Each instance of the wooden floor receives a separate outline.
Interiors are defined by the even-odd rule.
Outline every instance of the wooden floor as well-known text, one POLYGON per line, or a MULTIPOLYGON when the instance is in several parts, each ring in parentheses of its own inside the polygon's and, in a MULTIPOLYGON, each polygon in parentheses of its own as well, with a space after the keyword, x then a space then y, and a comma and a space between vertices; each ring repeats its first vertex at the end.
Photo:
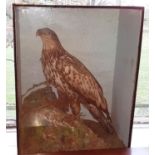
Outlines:
POLYGON ((149 155, 149 153, 148 149, 142 148, 136 148, 134 149, 121 149, 105 150, 101 150, 85 151, 69 152, 52 153, 46 154, 42 153, 36 154, 30 154, 33 155, 149 155))

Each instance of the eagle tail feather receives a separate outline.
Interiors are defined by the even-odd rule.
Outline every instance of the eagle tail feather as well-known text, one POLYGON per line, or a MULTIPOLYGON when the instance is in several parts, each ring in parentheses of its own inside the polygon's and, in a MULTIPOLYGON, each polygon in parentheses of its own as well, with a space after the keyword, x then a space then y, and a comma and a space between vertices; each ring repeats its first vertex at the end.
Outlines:
POLYGON ((99 124, 100 123, 102 127, 106 129, 108 133, 112 134, 114 131, 112 124, 112 121, 109 113, 107 109, 106 112, 104 109, 104 112, 101 112, 103 111, 97 108, 97 107, 92 104, 86 104, 85 106, 96 120, 98 120, 99 124))
POLYGON ((99 121, 102 126, 106 128, 107 132, 111 133, 115 132, 114 131, 112 124, 112 121, 108 111, 102 112, 101 110, 100 113, 99 121))

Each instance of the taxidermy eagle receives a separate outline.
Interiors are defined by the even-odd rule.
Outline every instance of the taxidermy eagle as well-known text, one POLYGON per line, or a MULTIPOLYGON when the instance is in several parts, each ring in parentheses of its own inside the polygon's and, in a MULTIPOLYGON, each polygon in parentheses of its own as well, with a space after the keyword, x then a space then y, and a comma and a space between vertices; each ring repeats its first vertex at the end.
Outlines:
POLYGON ((108 110, 106 98, 103 96, 103 92, 101 87, 100 85, 95 78, 82 62, 79 61, 76 57, 72 56, 69 52, 64 49, 56 33, 52 30, 48 28, 37 29, 36 35, 41 37, 41 38, 43 45, 41 60, 42 64, 43 72, 45 76, 47 82, 49 86, 53 86, 57 89, 58 93, 58 95, 62 94, 68 98, 69 102, 69 107, 71 108, 72 112, 76 116, 80 114, 80 104, 83 104, 89 111, 92 115, 102 126, 106 128, 108 132, 112 132, 112 125, 110 116, 108 110))

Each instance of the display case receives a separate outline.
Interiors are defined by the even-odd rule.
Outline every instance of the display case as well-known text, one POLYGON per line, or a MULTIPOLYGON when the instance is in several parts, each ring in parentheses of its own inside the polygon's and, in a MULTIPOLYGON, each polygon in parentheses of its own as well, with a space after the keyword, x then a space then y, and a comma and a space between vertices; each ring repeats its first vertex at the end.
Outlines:
POLYGON ((13 4, 14 22, 14 33, 16 88, 17 122, 18 148, 19 154, 47 153, 65 151, 91 150, 130 147, 137 83, 140 58, 143 23, 144 7, 129 7, 107 6, 96 7, 88 6, 58 6, 36 5, 21 5, 13 4))

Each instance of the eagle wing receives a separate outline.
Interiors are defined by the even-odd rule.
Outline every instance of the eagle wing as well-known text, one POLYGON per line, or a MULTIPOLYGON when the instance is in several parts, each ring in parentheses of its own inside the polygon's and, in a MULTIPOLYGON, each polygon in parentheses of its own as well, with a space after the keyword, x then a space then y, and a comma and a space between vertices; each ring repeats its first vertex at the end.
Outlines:
POLYGON ((100 106, 101 103, 101 98, 103 98, 103 93, 102 89, 100 85, 95 78, 83 64, 76 58, 67 53, 68 54, 62 55, 58 62, 58 71, 59 73, 65 81, 73 90, 87 99, 91 100, 96 102, 97 106, 100 106), (100 102, 98 102, 99 100, 100 102))

